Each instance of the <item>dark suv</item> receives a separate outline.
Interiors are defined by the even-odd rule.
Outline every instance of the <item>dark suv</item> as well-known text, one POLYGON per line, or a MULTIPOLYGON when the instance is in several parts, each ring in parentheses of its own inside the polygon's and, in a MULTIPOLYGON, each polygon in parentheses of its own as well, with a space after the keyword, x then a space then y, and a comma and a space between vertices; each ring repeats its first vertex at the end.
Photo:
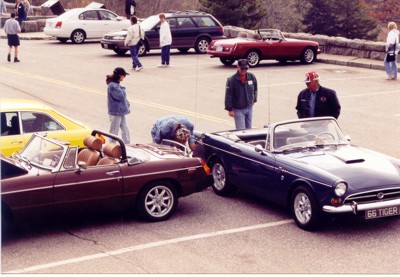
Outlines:
MULTIPOLYGON (((172 43, 171 48, 176 48, 181 52, 186 53, 190 48, 194 48, 197 53, 205 54, 211 40, 213 40, 225 38, 223 34, 223 28, 216 18, 209 14, 203 12, 193 11, 180 12, 166 13, 166 18, 170 26, 172 37, 172 43)), ((139 50, 139 56, 143 56, 152 49, 159 49, 159 35, 160 23, 158 15, 154 15, 147 18, 139 23, 141 27, 145 32, 145 39, 141 44, 139 50)), ((118 54, 122 55, 126 53, 129 49, 123 45, 127 33, 126 29, 116 32, 105 34, 101 40, 101 44, 102 48, 112 50, 118 54)))

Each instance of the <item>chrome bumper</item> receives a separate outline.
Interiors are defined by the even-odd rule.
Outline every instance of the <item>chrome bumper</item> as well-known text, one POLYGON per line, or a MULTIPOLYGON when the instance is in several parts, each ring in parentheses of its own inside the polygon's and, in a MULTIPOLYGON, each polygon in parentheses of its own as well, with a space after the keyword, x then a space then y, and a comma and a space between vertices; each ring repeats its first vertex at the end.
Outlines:
POLYGON ((349 213, 351 212, 355 214, 360 211, 364 211, 372 209, 386 208, 388 207, 399 206, 400 204, 400 199, 392 199, 394 200, 390 200, 378 202, 363 204, 358 204, 355 202, 337 207, 333 206, 326 205, 322 208, 324 212, 336 214, 339 213, 349 213))

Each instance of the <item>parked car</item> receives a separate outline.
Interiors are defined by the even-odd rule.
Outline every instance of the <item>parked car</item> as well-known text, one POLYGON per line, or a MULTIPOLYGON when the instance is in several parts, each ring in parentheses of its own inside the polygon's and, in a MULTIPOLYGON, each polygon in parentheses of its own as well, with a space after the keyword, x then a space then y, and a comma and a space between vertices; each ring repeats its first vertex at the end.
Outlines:
POLYGON ((252 193, 273 203, 288 207, 298 227, 307 230, 312 230, 322 226, 321 222, 330 215, 351 214, 363 216, 367 219, 372 219, 389 216, 400 215, 400 160, 364 148, 351 145, 348 139, 342 132, 335 119, 331 117, 320 117, 280 122, 261 128, 204 133, 196 132, 197 154, 205 160, 212 170, 213 182, 212 187, 215 193, 222 196, 230 195, 236 188, 252 193))
POLYGON ((38 133, 45 134, 50 138, 55 138, 67 141, 76 146, 83 146, 83 139, 91 133, 91 130, 83 124, 73 120, 42 103, 36 101, 23 99, 0 99, 1 124, 0 149, 0 153, 7 156, 22 149, 25 144, 29 141, 33 133, 38 133))
POLYGON ((246 35, 246 37, 242 37, 240 36, 236 38, 220 40, 215 40, 210 43, 207 53, 211 55, 211 57, 218 57, 223 64, 229 66, 233 64, 236 60, 244 58, 248 60, 250 68, 258 65, 261 60, 276 60, 283 63, 289 60, 292 61, 299 60, 303 63, 308 64, 313 63, 321 51, 318 43, 313 41, 285 38, 281 31, 274 29, 261 29, 256 31, 251 35, 246 35))
MULTIPOLYGON (((185 53, 191 48, 194 48, 197 53, 205 54, 211 40, 225 38, 223 34, 223 28, 216 18, 209 14, 203 12, 193 11, 182 12, 166 13, 166 19, 170 26, 172 37, 172 43, 171 48, 177 48, 180 52, 185 53)), ((159 35, 160 23, 158 15, 153 15, 140 22, 140 26, 145 32, 145 39, 141 42, 140 47, 138 52, 139 56, 143 56, 152 49, 159 49, 159 35)), ((105 34, 101 41, 101 45, 103 49, 111 50, 120 55, 125 54, 129 49, 123 44, 127 34, 127 30, 122 30, 116 32, 105 34)))
POLYGON ((48 19, 46 21, 46 25, 44 29, 44 34, 55 37, 60 41, 64 43, 70 39, 74 43, 79 44, 83 43, 87 39, 99 39, 103 37, 103 35, 109 32, 123 29, 130 26, 130 22, 128 19, 119 16, 111 11, 101 8, 93 8, 88 7, 84 8, 76 8, 69 10, 57 17, 48 19))
POLYGON ((145 219, 151 221, 158 221, 165 220, 173 214, 177 206, 179 197, 183 197, 203 190, 210 185, 209 168, 201 158, 191 157, 184 151, 173 145, 137 144, 125 145, 119 137, 95 130, 84 140, 85 148, 69 145, 69 143, 35 134, 22 151, 9 158, 1 155, 1 186, 2 224, 8 224, 14 220, 45 215, 78 214, 88 211, 96 211, 100 213, 106 211, 126 209, 135 210, 145 219), (102 136, 107 141, 104 145, 98 135, 102 136))

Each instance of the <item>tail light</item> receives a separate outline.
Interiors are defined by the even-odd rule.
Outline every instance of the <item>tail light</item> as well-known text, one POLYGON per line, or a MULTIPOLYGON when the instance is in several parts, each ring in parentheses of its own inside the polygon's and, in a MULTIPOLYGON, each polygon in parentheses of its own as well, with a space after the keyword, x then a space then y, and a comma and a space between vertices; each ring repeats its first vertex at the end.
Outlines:
POLYGON ((62 24, 62 22, 60 21, 56 23, 55 28, 61 28, 62 24))
POLYGON ((204 170, 206 173, 206 175, 210 175, 210 169, 207 164, 202 160, 204 159, 199 158, 200 161, 202 165, 204 170))
POLYGON ((224 30, 223 32, 223 27, 221 26, 219 26, 218 31, 223 34, 224 30))

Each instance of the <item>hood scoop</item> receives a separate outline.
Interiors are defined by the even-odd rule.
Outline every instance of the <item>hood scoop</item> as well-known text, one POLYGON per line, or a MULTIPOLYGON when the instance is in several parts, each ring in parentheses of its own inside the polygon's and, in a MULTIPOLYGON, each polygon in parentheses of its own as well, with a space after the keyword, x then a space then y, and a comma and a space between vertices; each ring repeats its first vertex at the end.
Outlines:
POLYGON ((338 159, 347 164, 353 164, 366 162, 364 158, 360 158, 359 155, 353 155, 356 153, 350 153, 340 152, 338 153, 332 153, 331 155, 338 159))

